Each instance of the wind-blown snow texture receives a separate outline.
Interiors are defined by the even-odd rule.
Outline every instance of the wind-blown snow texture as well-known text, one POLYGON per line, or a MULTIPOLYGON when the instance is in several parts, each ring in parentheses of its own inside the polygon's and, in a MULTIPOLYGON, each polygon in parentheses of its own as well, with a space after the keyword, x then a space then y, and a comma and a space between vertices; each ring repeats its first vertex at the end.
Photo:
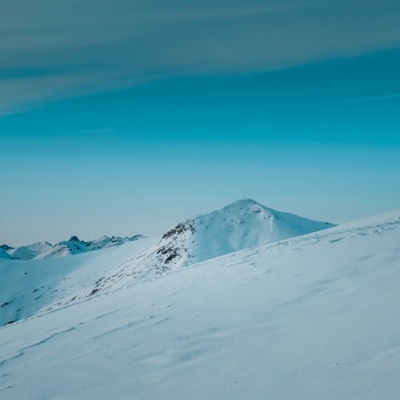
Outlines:
MULTIPOLYGON (((400 355, 400 210, 323 231, 233 253, 180 269, 154 280, 142 282, 125 280, 123 285, 116 285, 52 312, 43 313, 0 329, 0 398, 37 399, 63 398, 218 399, 375 399, 397 399, 399 391, 400 355)), ((83 270, 88 271, 88 281, 93 278, 94 265, 104 257, 118 264, 130 254, 140 254, 139 246, 152 245, 151 239, 118 247, 56 260, 33 261, 35 270, 42 263, 81 260, 81 267, 69 267, 70 295, 79 287, 73 275, 83 276, 83 270)), ((1 260, 0 267, 22 264, 26 266, 33 262, 1 260)))

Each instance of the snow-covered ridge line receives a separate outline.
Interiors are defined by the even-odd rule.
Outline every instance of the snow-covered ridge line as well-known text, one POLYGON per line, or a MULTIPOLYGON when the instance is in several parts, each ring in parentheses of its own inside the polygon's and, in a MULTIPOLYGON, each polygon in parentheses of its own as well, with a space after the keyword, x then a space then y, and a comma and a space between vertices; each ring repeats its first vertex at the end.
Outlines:
POLYGON ((77 254, 121 245, 130 241, 135 241, 144 238, 144 236, 139 234, 131 237, 124 237, 106 236, 90 241, 86 241, 80 240, 77 236, 73 236, 68 240, 59 242, 54 245, 48 242, 39 242, 24 246, 14 248, 5 244, 0 247, 2 251, 0 254, 0 258, 11 258, 17 260, 28 260, 63 257, 69 255, 77 254))

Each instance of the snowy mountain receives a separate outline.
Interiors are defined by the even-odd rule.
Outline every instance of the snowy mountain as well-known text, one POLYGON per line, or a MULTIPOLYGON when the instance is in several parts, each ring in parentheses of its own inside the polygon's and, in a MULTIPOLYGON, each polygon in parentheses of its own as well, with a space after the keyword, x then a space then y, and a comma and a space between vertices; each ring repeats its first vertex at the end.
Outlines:
POLYGON ((134 241, 145 238, 143 235, 138 234, 131 237, 118 237, 114 236, 108 237, 109 236, 104 236, 98 239, 92 241, 86 242, 86 245, 88 250, 86 251, 92 251, 111 247, 115 246, 119 246, 125 243, 130 241, 134 241))
POLYGON ((8 252, 13 258, 21 260, 28 260, 33 259, 40 256, 44 253, 51 250, 53 246, 48 242, 38 242, 33 244, 19 247, 8 251, 8 252))
POLYGON ((73 236, 67 241, 63 241, 58 243, 48 252, 43 253, 39 258, 54 258, 77 254, 121 245, 127 242, 132 241, 138 240, 145 237, 142 235, 137 235, 130 237, 119 237, 111 236, 113 237, 104 236, 98 239, 88 242, 80 240, 77 236, 73 236))
MULTIPOLYGON (((31 318, 0 328, 0 398, 36 399, 59 398, 222 399, 295 399, 374 399, 397 400, 400 387, 398 376, 400 368, 400 273, 400 210, 386 214, 317 232, 251 248, 201 262, 149 281, 126 281, 116 290, 114 285, 77 301, 63 304, 56 310, 34 314, 31 318)), ((11 307, 16 288, 22 287, 21 294, 34 281, 37 297, 53 284, 54 296, 74 296, 78 289, 118 270, 121 265, 129 266, 150 247, 154 249, 161 244, 149 238, 121 246, 64 258, 27 261, 0 260, 2 314, 11 307)), ((213 228, 210 218, 200 218, 184 228, 180 227, 163 238, 164 242, 173 237, 194 237, 207 222, 210 232, 213 228)), ((222 249, 234 242, 233 232, 225 231, 228 237, 222 249)), ((193 259, 204 254, 190 249, 193 259)))
POLYGON ((204 214, 180 223, 163 235, 159 243, 145 255, 142 265, 147 265, 151 270, 159 273, 196 263, 241 250, 275 242, 280 240, 330 228, 334 226, 333 224, 306 219, 293 214, 280 212, 266 207, 249 198, 237 201, 210 213, 204 214))
POLYGON ((127 242, 138 240, 145 237, 142 235, 137 235, 130 237, 119 237, 111 236, 113 237, 104 236, 95 240, 86 242, 81 240, 76 236, 72 236, 69 240, 60 242, 53 245, 47 242, 41 242, 9 250, 7 253, 12 256, 12 258, 20 260, 26 260, 52 258, 58 258, 90 251, 92 251, 121 245, 127 242))

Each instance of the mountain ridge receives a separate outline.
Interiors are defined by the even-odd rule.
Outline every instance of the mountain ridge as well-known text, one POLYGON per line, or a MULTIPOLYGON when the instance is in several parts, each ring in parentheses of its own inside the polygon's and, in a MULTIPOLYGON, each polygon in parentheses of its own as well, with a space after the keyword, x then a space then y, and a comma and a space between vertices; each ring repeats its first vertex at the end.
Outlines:
POLYGON ((133 241, 145 238, 142 234, 138 234, 130 237, 105 236, 89 241, 80 240, 77 236, 73 235, 70 239, 59 242, 53 245, 48 242, 38 242, 28 245, 12 248, 11 246, 5 245, 8 249, 5 253, 9 255, 12 259, 19 260, 32 260, 39 259, 63 257, 91 251, 99 250, 105 248, 121 245, 129 241, 133 241))

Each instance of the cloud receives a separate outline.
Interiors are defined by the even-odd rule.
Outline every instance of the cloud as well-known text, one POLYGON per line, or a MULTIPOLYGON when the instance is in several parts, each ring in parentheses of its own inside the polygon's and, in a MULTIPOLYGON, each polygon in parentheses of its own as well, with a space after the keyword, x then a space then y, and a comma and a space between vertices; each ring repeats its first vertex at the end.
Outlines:
POLYGON ((25 2, 16 1, 0 3, 0 115, 47 101, 94 92, 130 87, 150 81, 191 74, 220 74, 247 73, 274 70, 335 57, 352 56, 380 50, 398 47, 400 43, 400 3, 375 1, 363 2, 356 1, 252 2, 106 2, 85 1, 73 2, 25 2))
POLYGON ((398 94, 381 95, 373 96, 369 96, 358 98, 340 101, 341 102, 337 102, 334 104, 353 104, 360 103, 377 102, 382 101, 399 99, 400 97, 400 93, 396 93, 398 94))

